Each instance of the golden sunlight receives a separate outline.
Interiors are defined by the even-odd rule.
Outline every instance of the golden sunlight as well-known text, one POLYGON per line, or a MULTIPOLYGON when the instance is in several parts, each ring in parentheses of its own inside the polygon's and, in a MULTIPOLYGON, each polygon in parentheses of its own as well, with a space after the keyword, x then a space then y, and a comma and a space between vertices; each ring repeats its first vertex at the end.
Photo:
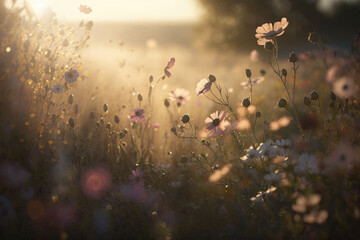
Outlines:
POLYGON ((196 0, 173 0, 170 2, 166 0, 136 0, 130 1, 120 0, 104 0, 100 1, 90 0, 86 1, 80 0, 64 0, 60 1, 50 0, 26 0, 37 15, 42 16, 47 11, 51 10, 57 15, 60 20, 73 21, 77 21, 84 18, 84 14, 78 10, 81 5, 85 5, 91 8, 92 12, 89 16, 92 20, 99 21, 112 21, 135 22, 157 22, 162 21, 179 22, 195 22, 199 17, 200 8, 197 4, 196 0))

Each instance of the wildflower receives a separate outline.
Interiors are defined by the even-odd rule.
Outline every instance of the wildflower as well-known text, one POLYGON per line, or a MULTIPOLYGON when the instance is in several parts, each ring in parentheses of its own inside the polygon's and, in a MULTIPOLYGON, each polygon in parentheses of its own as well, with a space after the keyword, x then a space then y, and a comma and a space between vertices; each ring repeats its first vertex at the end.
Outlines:
POLYGON ((132 122, 140 123, 144 121, 145 119, 145 113, 144 109, 135 109, 131 111, 131 115, 130 118, 132 122))
POLYGON ((196 91, 195 91, 197 95, 204 95, 209 91, 210 91, 212 83, 213 82, 209 81, 205 78, 201 79, 198 83, 196 87, 196 91))
POLYGON ((222 169, 215 170, 213 174, 209 177, 209 182, 217 182, 226 175, 230 172, 232 165, 230 164, 226 164, 226 165, 221 168, 222 169))
POLYGON ((79 72, 78 74, 77 70, 73 69, 71 69, 65 73, 65 78, 66 82, 72 83, 76 81, 77 81, 78 76, 79 78, 79 72))
POLYGON ((265 45, 266 42, 268 42, 272 41, 275 37, 280 36, 284 33, 285 29, 288 25, 289 23, 286 18, 282 18, 281 21, 282 22, 275 22, 273 26, 272 23, 266 23, 256 29, 256 33, 255 37, 259 39, 257 41, 258 45, 265 45))
POLYGON ((209 74, 208 78, 210 82, 215 82, 216 81, 216 77, 214 75, 210 74, 209 74))
POLYGON ((271 131, 278 131, 280 128, 285 127, 289 125, 291 121, 289 117, 284 116, 284 117, 281 118, 276 121, 271 122, 269 126, 271 131))
POLYGON ((89 7, 85 5, 80 5, 79 9, 80 11, 81 12, 85 14, 88 14, 92 12, 92 9, 89 7))
POLYGON ((236 129, 237 129, 241 131, 245 130, 249 130, 251 127, 251 125, 248 119, 240 119, 236 125, 236 129))
POLYGON ((350 145, 352 144, 347 142, 341 142, 330 155, 324 162, 324 173, 327 174, 331 174, 336 173, 345 172, 351 169, 353 165, 357 163, 358 159, 358 154, 357 149, 356 149, 350 145))
POLYGON ((298 61, 298 59, 297 55, 293 52, 291 52, 289 56, 289 59, 288 60, 292 63, 294 63, 298 61))
POLYGON ((251 70, 249 69, 245 69, 245 71, 247 78, 251 78, 252 74, 251 70))
POLYGON ((326 75, 326 81, 329 83, 333 82, 337 79, 343 74, 343 70, 337 65, 335 65, 331 67, 327 70, 326 75))
POLYGON ((335 95, 343 99, 347 99, 353 97, 356 93, 357 88, 352 77, 348 76, 344 76, 333 83, 333 91, 335 95))
POLYGON ((259 157, 264 158, 273 158, 277 156, 278 156, 279 149, 278 146, 272 144, 271 141, 267 141, 263 143, 262 143, 257 147, 258 155, 259 157))
POLYGON ((314 173, 318 173, 319 170, 318 169, 317 162, 318 164, 316 157, 310 154, 304 153, 299 156, 298 160, 294 169, 294 172, 299 174, 303 174, 307 172, 314 173))
POLYGON ((115 123, 119 123, 120 121, 119 117, 116 115, 114 115, 114 121, 115 123))
POLYGON ((56 93, 62 93, 63 91, 64 86, 60 84, 58 84, 49 89, 53 92, 56 93))
POLYGON ((182 105, 187 103, 191 98, 189 94, 189 91, 185 89, 179 88, 176 89, 176 90, 169 93, 169 99, 178 103, 182 104, 182 105))
POLYGON ((282 75, 286 77, 287 75, 287 70, 286 69, 282 69, 282 75))
POLYGON ((243 98, 242 104, 245 108, 249 107, 251 103, 249 99, 250 98, 245 98, 244 100, 243 98))
POLYGON ((131 179, 131 183, 134 187, 140 189, 138 188, 143 188, 144 186, 144 181, 142 177, 143 175, 142 171, 138 168, 135 169, 137 170, 132 170, 132 174, 130 175, 129 176, 130 181, 131 179))
POLYGON ((266 42, 264 45, 264 49, 268 51, 272 51, 274 48, 274 44, 271 42, 266 42))
POLYGON ((183 116, 181 120, 184 124, 188 123, 190 120, 190 118, 188 114, 187 114, 183 115, 183 116))
POLYGON ((165 99, 164 102, 165 107, 169 107, 170 105, 170 103, 168 99, 165 99))
POLYGON ((175 60, 175 58, 171 58, 167 65, 164 69, 164 73, 167 77, 171 77, 171 73, 167 70, 170 69, 174 66, 175 60))
POLYGON ((244 89, 247 89, 251 84, 255 85, 253 84, 259 84, 265 80, 266 79, 262 76, 258 77, 250 81, 244 81, 240 83, 243 88, 244 86, 244 89))
POLYGON ((253 145, 252 147, 251 145, 250 148, 245 151, 245 155, 239 159, 243 160, 241 161, 247 161, 245 162, 253 161, 260 157, 260 153, 259 153, 258 149, 254 149, 253 145))
POLYGON ((229 124, 229 122, 225 120, 225 119, 227 115, 223 110, 222 112, 221 110, 220 115, 217 110, 216 112, 212 113, 209 117, 205 119, 205 130, 208 136, 212 137, 216 137, 220 136, 224 133, 226 129, 229 124))
POLYGON ((86 173, 82 176, 81 183, 84 193, 88 196, 92 198, 98 199, 104 196, 108 190, 110 190, 112 182, 111 178, 111 174, 109 172, 106 168, 98 167, 89 170, 85 172, 86 173))
POLYGON ((311 95, 311 100, 318 100, 319 99, 319 95, 315 90, 311 92, 310 97, 311 95))

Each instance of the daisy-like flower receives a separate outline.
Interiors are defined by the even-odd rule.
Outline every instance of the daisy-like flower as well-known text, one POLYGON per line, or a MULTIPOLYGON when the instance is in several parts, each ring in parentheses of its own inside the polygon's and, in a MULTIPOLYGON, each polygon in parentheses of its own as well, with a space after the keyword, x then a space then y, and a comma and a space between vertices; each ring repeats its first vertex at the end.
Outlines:
POLYGON ((205 78, 202 79, 198 82, 196 87, 196 91, 195 91, 198 96, 200 95, 204 95, 209 91, 210 91, 212 83, 212 82, 205 78))
POLYGON ((248 89, 246 88, 250 87, 250 84, 255 85, 255 84, 259 84, 265 80, 266 79, 262 76, 256 78, 252 80, 251 79, 251 84, 250 81, 244 81, 240 83, 243 88, 244 86, 244 89, 248 89))
POLYGON ((171 77, 171 74, 168 70, 172 68, 173 67, 175 62, 175 58, 171 58, 167 65, 164 69, 164 73, 167 77, 171 77))
POLYGON ((53 92, 56 93, 62 93, 63 91, 64 86, 60 84, 58 84, 49 89, 53 92))
POLYGON ((220 113, 217 111, 213 113, 210 116, 205 119, 205 130, 208 136, 211 137, 217 137, 223 135, 227 127, 228 125, 229 127, 229 122, 225 120, 225 119, 227 115, 224 111, 222 111, 220 113))
POLYGON ((191 98, 188 90, 180 88, 178 88, 171 92, 169 94, 169 99, 176 102, 181 104, 182 105, 183 105, 190 101, 191 98))
POLYGON ((130 119, 132 122, 141 123, 145 120, 145 113, 144 109, 134 109, 132 110, 131 111, 130 119))
POLYGON ((352 144, 347 142, 341 142, 330 155, 328 159, 325 159, 324 164, 324 172, 327 174, 331 175, 335 173, 344 172, 345 172, 351 169, 353 165, 357 163, 358 161, 358 151, 356 148, 352 147, 352 144))
POLYGON ((315 156, 305 153, 300 155, 298 160, 297 164, 294 169, 294 172, 299 174, 303 174, 309 171, 311 173, 318 173, 318 168, 317 164, 318 164, 317 160, 315 156))
POLYGON ((65 73, 65 78, 66 82, 72 83, 76 81, 77 81, 78 76, 79 78, 79 72, 78 74, 77 70, 73 69, 71 69, 65 73))
POLYGON ((344 76, 333 83, 333 91, 337 97, 344 99, 347 99, 352 97, 356 94, 357 88, 352 77, 348 76, 344 76))
POLYGON ((282 22, 275 22, 274 25, 271 23, 266 23, 256 29, 256 33, 255 37, 259 39, 257 41, 258 45, 265 45, 266 42, 271 41, 275 38, 275 37, 280 36, 285 32, 285 28, 287 27, 289 23, 286 18, 282 18, 281 21, 282 22))

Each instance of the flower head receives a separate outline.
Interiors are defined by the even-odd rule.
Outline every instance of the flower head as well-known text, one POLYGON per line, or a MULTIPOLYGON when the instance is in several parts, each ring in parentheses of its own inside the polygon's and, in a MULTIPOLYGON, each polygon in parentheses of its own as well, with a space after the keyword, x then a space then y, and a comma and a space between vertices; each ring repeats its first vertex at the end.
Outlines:
POLYGON ((212 82, 208 80, 205 78, 202 79, 198 82, 196 87, 196 91, 195 91, 197 95, 204 95, 209 91, 210 91, 212 83, 212 82))
POLYGON ((178 103, 182 104, 182 105, 187 103, 191 98, 188 90, 180 88, 178 88, 171 92, 169 94, 169 99, 178 103))
POLYGON ((111 179, 111 175, 108 170, 104 168, 99 167, 97 168, 91 169, 89 170, 82 176, 81 183, 84 193, 88 196, 92 198, 98 199, 104 196, 105 194, 111 187, 112 180, 111 179))
POLYGON ((280 36, 284 33, 285 29, 288 25, 289 23, 286 18, 282 18, 281 21, 282 22, 275 22, 274 25, 271 23, 266 23, 256 29, 256 33, 255 37, 259 39, 257 41, 258 45, 265 45, 266 42, 272 41, 275 37, 280 36))
POLYGON ((227 127, 228 125, 229 127, 229 122, 225 120, 225 119, 227 115, 224 111, 222 111, 220 113, 217 111, 213 113, 209 117, 205 119, 205 130, 208 136, 211 137, 217 137, 222 135, 225 131, 227 127))
POLYGON ((352 77, 348 76, 344 76, 333 83, 333 91, 336 96, 343 99, 347 99, 352 97, 356 94, 357 88, 352 77))
POLYGON ((60 84, 58 84, 49 89, 53 92, 56 93, 62 93, 63 91, 64 86, 60 84))
POLYGON ((65 73, 65 78, 66 82, 72 83, 76 81, 77 81, 78 76, 79 78, 79 72, 78 74, 77 70, 73 69, 71 69, 65 73))
POLYGON ((145 116, 144 112, 145 113, 144 109, 134 109, 132 110, 131 111, 130 120, 133 122, 140 123, 144 121, 145 120, 145 116))
POLYGON ((164 69, 164 73, 167 77, 171 77, 171 73, 167 70, 170 69, 174 66, 175 60, 175 58, 171 58, 167 65, 164 69))

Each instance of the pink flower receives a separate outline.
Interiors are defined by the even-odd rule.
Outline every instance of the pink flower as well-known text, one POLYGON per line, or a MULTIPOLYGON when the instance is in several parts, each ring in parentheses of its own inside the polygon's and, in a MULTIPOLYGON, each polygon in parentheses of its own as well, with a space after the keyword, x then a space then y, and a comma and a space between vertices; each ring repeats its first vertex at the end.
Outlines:
POLYGON ((171 77, 171 73, 167 70, 173 67, 175 62, 175 58, 171 58, 167 65, 164 69, 164 73, 167 77, 171 77))
POLYGON ((143 177, 142 179, 143 174, 139 168, 136 168, 136 170, 132 170, 132 174, 129 177, 129 178, 131 181, 131 183, 135 188, 140 189, 144 187, 144 182, 143 177))
POLYGON ((108 170, 104 168, 99 167, 97 168, 91 169, 89 170, 82 176, 81 183, 84 193, 88 196, 95 199, 98 199, 104 196, 108 190, 110 190, 112 182, 111 177, 111 175, 108 170))
POLYGON ((133 122, 140 123, 144 122, 145 118, 144 109, 133 109, 131 112, 130 120, 133 122))
POLYGON ((199 95, 204 95, 209 91, 210 91, 212 83, 212 82, 206 79, 207 78, 202 78, 204 79, 201 79, 198 83, 196 87, 196 94, 199 95))
POLYGON ((176 89, 176 90, 169 93, 169 99, 176 102, 181 104, 182 105, 186 104, 191 98, 189 94, 189 91, 185 89, 179 88, 176 89))
POLYGON ((229 122, 225 120, 225 119, 227 115, 223 110, 222 112, 221 110, 220 115, 217 110, 216 112, 211 114, 210 117, 206 118, 205 121, 205 130, 208 136, 211 137, 216 137, 220 136, 224 133, 226 129, 229 125, 229 122))
POLYGON ((281 21, 282 22, 275 22, 274 25, 271 23, 266 23, 256 29, 256 33, 255 37, 259 39, 257 41, 258 45, 265 45, 266 42, 271 41, 275 38, 275 37, 280 36, 285 32, 285 28, 287 27, 289 23, 286 18, 282 18, 281 21))

